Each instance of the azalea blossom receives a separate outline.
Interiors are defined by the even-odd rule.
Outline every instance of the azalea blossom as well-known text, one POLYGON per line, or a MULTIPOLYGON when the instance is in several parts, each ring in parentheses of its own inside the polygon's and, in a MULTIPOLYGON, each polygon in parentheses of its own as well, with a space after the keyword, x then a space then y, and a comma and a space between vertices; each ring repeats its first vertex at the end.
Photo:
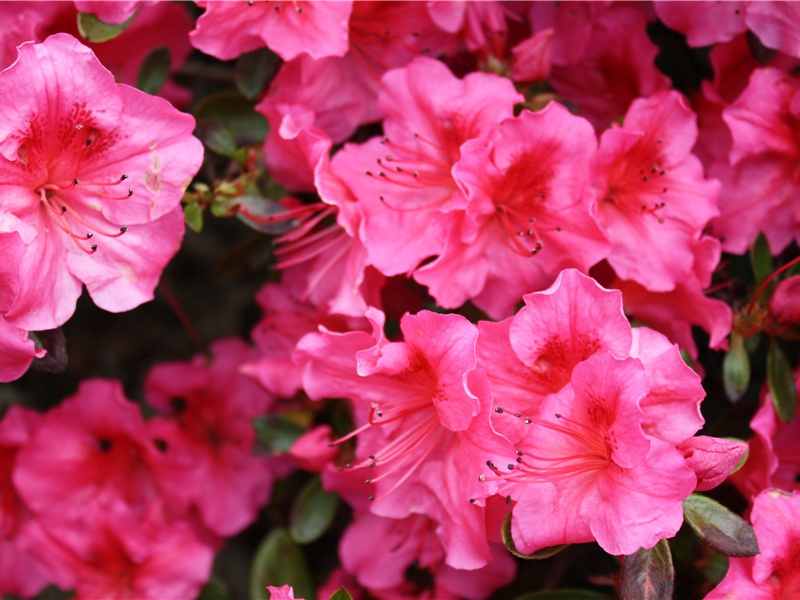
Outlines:
POLYGON ((167 102, 114 82, 113 75, 102 67, 90 50, 69 35, 57 34, 40 44, 22 44, 18 61, 0 74, 0 92, 15 103, 3 106, 0 127, 0 231, 17 231, 27 247, 20 263, 20 287, 4 314, 8 323, 27 330, 53 329, 70 318, 84 283, 97 306, 110 311, 126 311, 152 298, 161 271, 180 246, 184 228, 179 202, 186 184, 199 168, 203 147, 191 134, 195 120, 171 107, 167 102))
POLYGON ((531 432, 518 447, 519 460, 508 465, 490 465, 499 479, 509 482, 498 491, 517 501, 512 513, 511 531, 516 548, 523 553, 531 553, 545 547, 596 540, 609 554, 630 554, 641 548, 650 548, 661 539, 675 535, 683 522, 682 502, 695 488, 696 478, 679 451, 670 443, 645 435, 642 431, 643 413, 640 407, 649 390, 646 372, 636 359, 618 359, 606 352, 598 352, 574 368, 570 384, 559 392, 545 398, 537 416, 527 418, 531 432))
POLYGON ((348 488, 361 507, 369 494, 369 510, 377 515, 399 519, 415 513, 432 515, 440 524, 439 535, 451 567, 472 569, 481 567, 490 560, 482 507, 467 501, 483 490, 476 477, 486 456, 505 463, 514 455, 510 443, 492 430, 489 420, 490 392, 484 372, 476 370, 475 347, 477 328, 458 315, 441 315, 426 311, 402 317, 403 342, 388 342, 383 334, 384 315, 372 308, 366 313, 373 326, 373 335, 362 332, 307 334, 298 345, 295 359, 305 365, 304 388, 313 399, 342 396, 352 399, 358 428, 336 442, 340 443, 358 435, 356 458, 344 472, 334 471, 322 482, 348 488), (361 479, 360 503, 354 487, 356 478, 361 479))
POLYGON ((286 61, 306 52, 314 58, 344 55, 348 48, 348 22, 352 8, 352 2, 341 0, 333 2, 312 1, 272 2, 220 1, 197 0, 197 4, 206 9, 197 21, 196 29, 190 34, 192 44, 203 52, 224 60, 234 58, 244 53, 267 46, 286 61))
POLYGON ((236 534, 255 519, 257 512, 268 500, 276 474, 268 458, 254 455, 255 432, 251 422, 253 418, 266 412, 273 402, 273 397, 239 372, 240 366, 255 357, 256 351, 238 338, 217 340, 211 347, 212 357, 210 362, 203 356, 199 356, 189 363, 161 363, 151 371, 145 383, 148 402, 163 413, 148 421, 149 433, 163 448, 162 454, 165 462, 177 461, 175 471, 185 471, 179 479, 164 481, 162 489, 181 506, 193 505, 199 512, 204 524, 215 533, 225 536, 236 534))
POLYGON ((523 111, 520 116, 506 119, 495 129, 461 146, 461 159, 453 166, 453 174, 468 202, 460 220, 452 219, 444 230, 445 247, 436 260, 418 270, 414 279, 429 286, 430 292, 441 306, 454 309, 469 299, 493 318, 508 317, 521 295, 549 287, 561 270, 572 267, 585 271, 606 256, 609 246, 593 215, 586 165, 595 149, 596 140, 590 124, 584 119, 571 115, 565 107, 554 102, 538 112, 523 111))
POLYGON ((750 518, 758 541, 760 553, 752 558, 731 558, 728 571, 724 579, 706 596, 705 600, 780 600, 799 597, 800 593, 800 510, 800 494, 770 488, 755 497, 750 518))
POLYGON ((705 179, 701 162, 690 152, 698 136, 695 116, 682 96, 676 92, 666 92, 633 102, 621 127, 613 127, 602 135, 599 149, 593 160, 594 185, 599 223, 613 244, 607 260, 622 279, 634 281, 651 291, 660 292, 670 291, 692 274, 695 259, 693 245, 711 218, 719 214, 716 204, 720 186, 718 182, 705 179))

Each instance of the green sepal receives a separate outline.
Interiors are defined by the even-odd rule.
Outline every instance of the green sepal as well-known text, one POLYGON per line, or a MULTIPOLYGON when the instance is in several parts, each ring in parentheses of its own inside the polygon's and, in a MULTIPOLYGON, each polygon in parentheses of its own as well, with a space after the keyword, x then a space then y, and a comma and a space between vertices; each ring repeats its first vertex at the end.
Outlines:
POLYGON ((88 42, 99 43, 113 39, 122 33, 133 21, 138 13, 138 9, 131 17, 121 24, 114 24, 106 23, 98 19, 94 14, 88 13, 78 13, 77 20, 77 24, 80 35, 88 42))

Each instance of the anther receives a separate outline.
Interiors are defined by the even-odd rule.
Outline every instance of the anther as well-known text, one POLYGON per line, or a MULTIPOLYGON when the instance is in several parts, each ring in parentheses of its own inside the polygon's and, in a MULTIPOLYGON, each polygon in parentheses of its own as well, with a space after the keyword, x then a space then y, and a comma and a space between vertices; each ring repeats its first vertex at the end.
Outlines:
POLYGON ((121 181, 123 181, 129 178, 130 177, 126 174, 122 174, 120 180, 121 181))
POLYGON ((73 182, 74 185, 78 185, 79 183, 79 179, 74 177, 73 182))
POLYGON ((89 232, 86 235, 86 239, 89 239, 93 237, 93 233, 89 232))
POLYGON ((505 500, 507 505, 510 505, 512 500, 510 495, 507 495, 505 500))
POLYGON ((487 460, 486 463, 487 466, 491 468, 496 468, 491 460, 487 460))
POLYGON ((485 475, 481 474, 480 473, 478 480, 479 478, 479 482, 483 483, 485 480, 485 475))
POLYGON ((472 504, 474 504, 476 500, 474 498, 470 498, 469 501, 472 504))
POLYGON ((496 407, 495 410, 496 413, 502 413, 504 412, 502 408, 500 407, 496 407))
POLYGON ((124 233, 127 232, 128 229, 127 226, 123 226, 121 227, 120 228, 120 233, 124 233))
POLYGON ((367 484, 371 483, 371 478, 367 478, 366 480, 365 478, 365 484, 367 484))
POLYGON ((509 471, 514 470, 515 466, 514 464, 508 464, 507 467, 509 471))
POLYGON ((524 452, 520 450, 517 450, 516 453, 518 456, 523 456, 524 454, 524 452))

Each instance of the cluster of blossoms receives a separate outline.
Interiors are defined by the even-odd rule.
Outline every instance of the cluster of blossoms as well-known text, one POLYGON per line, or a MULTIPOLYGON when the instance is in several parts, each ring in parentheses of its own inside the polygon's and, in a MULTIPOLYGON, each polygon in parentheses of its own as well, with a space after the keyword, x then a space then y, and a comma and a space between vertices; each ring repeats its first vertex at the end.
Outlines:
POLYGON ((0 3, 9 25, 0 43, 0 97, 15 99, 0 108, 0 382, 14 382, 32 368, 64 369, 58 330, 72 317, 84 286, 97 308, 127 312, 152 299, 162 273, 181 247, 186 223, 199 231, 205 209, 218 217, 235 216, 269 242, 273 271, 254 299, 264 313, 245 339, 225 336, 196 356, 149 366, 139 401, 130 400, 118 379, 85 377, 72 395, 45 411, 14 404, 0 419, 0 592, 31 598, 51 583, 84 598, 186 598, 200 595, 218 550, 304 484, 287 521, 276 515, 254 561, 251 593, 328 598, 484 598, 520 587, 525 559, 547 560, 569 544, 593 543, 622 564, 593 581, 634 599, 649 584, 669 595, 675 584, 668 540, 690 528, 730 565, 692 590, 710 598, 784 598, 800 592, 800 492, 796 408, 800 366, 784 352, 800 339, 800 276, 793 267, 800 242, 800 6, 783 2, 393 2, 305 1, 87 2, 0 3), (201 82, 214 69, 234 79, 242 95, 215 99, 233 118, 168 78, 192 71, 201 82), (657 59, 659 34, 687 55, 705 59, 708 76, 689 86, 657 59), (299 547, 327 535, 338 544, 338 559, 311 581, 299 547), (723 500, 738 492, 746 521, 701 491, 723 500), (750 383, 750 361, 762 361, 767 338, 766 375, 750 383), (240 124, 266 122, 262 140, 240 124))

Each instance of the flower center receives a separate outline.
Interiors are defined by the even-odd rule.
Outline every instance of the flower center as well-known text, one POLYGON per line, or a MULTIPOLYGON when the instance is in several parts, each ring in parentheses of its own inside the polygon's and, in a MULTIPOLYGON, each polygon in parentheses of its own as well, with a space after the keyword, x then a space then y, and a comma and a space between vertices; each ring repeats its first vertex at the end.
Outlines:
MULTIPOLYGON (((111 224, 105 217, 99 216, 99 209, 91 212, 85 204, 86 195, 104 200, 124 200, 133 196, 133 189, 129 188, 121 193, 110 193, 109 188, 113 189, 122 184, 129 178, 125 173, 113 181, 102 181, 82 180, 76 176, 71 179, 61 178, 58 174, 68 170, 77 175, 80 171, 85 157, 93 152, 93 145, 97 145, 100 133, 95 129, 77 123, 55 160, 50 162, 46 182, 34 188, 34 192, 39 198, 41 205, 50 217, 50 221, 70 237, 80 249, 89 254, 93 254, 97 249, 97 244, 93 243, 94 236, 99 235, 110 238, 118 237, 127 232, 127 227, 111 224)), ((27 164, 25 143, 19 151, 21 160, 27 164)))
POLYGON ((536 448, 532 451, 517 450, 516 464, 507 464, 507 471, 502 471, 489 460, 486 465, 500 478, 506 481, 524 482, 533 480, 538 481, 552 481, 603 470, 611 464, 609 447, 605 438, 599 431, 557 413, 555 413, 556 422, 544 419, 523 417, 520 413, 506 413, 502 408, 496 407, 495 413, 510 414, 518 418, 524 418, 524 422, 561 434, 560 443, 536 448))

